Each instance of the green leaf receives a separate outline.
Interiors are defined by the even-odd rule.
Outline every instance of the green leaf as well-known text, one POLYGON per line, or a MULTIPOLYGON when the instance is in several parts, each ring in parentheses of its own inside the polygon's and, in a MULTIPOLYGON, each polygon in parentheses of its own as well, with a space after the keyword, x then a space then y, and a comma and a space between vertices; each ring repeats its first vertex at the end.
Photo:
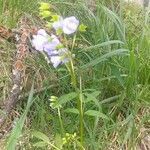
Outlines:
POLYGON ((128 50, 126 49, 119 49, 115 50, 106 54, 104 54, 104 55, 100 57, 95 59, 96 60, 93 60, 85 65, 81 66, 81 69, 85 69, 89 67, 94 66, 100 63, 101 62, 105 61, 109 58, 113 56, 125 54, 127 54, 128 50))
POLYGON ((133 121, 133 117, 134 118, 132 114, 130 114, 126 119, 119 123, 121 124, 118 125, 124 126, 128 124, 132 119, 133 121))
POLYGON ((112 22, 114 23, 118 30, 120 35, 120 37, 124 42, 125 40, 125 28, 121 20, 118 15, 103 5, 100 5, 100 7, 112 22))
POLYGON ((90 94, 94 97, 98 97, 99 96, 101 92, 99 91, 94 91, 94 92, 90 94))
POLYGON ((49 137, 48 137, 44 134, 43 133, 38 131, 34 131, 33 133, 32 131, 32 135, 37 138, 42 140, 43 141, 48 144, 50 141, 49 137))
POLYGON ((120 83, 123 88, 124 86, 124 81, 119 70, 119 67, 112 65, 111 66, 112 74, 115 76, 120 83))
POLYGON ((110 97, 99 102, 101 104, 110 103, 120 98, 122 96, 120 95, 115 95, 117 96, 110 97))
POLYGON ((95 91, 91 93, 84 93, 84 95, 88 98, 85 99, 85 103, 93 101, 97 106, 97 103, 99 107, 99 102, 97 102, 97 99, 98 95, 102 92, 98 91, 95 91))
POLYGON ((100 117, 100 118, 109 120, 109 118, 104 114, 98 111, 94 110, 89 110, 85 112, 84 115, 96 117, 100 117))
MULTIPOLYGON (((59 35, 61 35, 63 32, 64 31, 60 28, 56 30, 56 34, 59 35)), ((57 48, 59 49, 58 46, 57 48)), ((62 46, 62 45, 61 44, 61 46, 62 46)))
POLYGON ((56 134, 55 139, 55 144, 58 148, 62 149, 63 143, 62 138, 60 134, 56 134))
POLYGON ((133 131, 134 123, 133 118, 132 118, 129 123, 128 126, 128 128, 125 135, 124 139, 122 143, 122 147, 123 147, 125 143, 129 140, 133 131))
POLYGON ((86 25, 82 24, 79 26, 79 31, 81 32, 85 32, 87 27, 86 25))
POLYGON ((43 133, 38 131, 34 131, 33 133, 32 131, 32 135, 41 140, 44 142, 57 150, 61 150, 60 149, 51 143, 49 137, 46 137, 48 136, 43 133))
POLYGON ((60 105, 65 104, 70 101, 77 97, 77 93, 73 92, 72 92, 68 94, 66 94, 64 95, 59 98, 58 99, 57 103, 56 103, 55 107, 59 107, 60 105))
POLYGON ((8 141, 6 147, 7 150, 15 150, 16 148, 17 143, 18 139, 21 135, 22 134, 22 130, 27 114, 33 102, 34 85, 34 84, 33 82, 28 99, 26 108, 24 112, 18 120, 17 120, 15 125, 14 128, 13 128, 11 133, 10 134, 10 138, 9 136, 8 141))
POLYGON ((112 41, 107 41, 93 46, 91 46, 82 50, 81 49, 81 53, 83 51, 88 51, 102 47, 114 44, 125 44, 121 41, 117 40, 110 40, 112 41))
POLYGON ((50 17, 52 17, 51 21, 54 22, 59 21, 60 17, 59 15, 53 15, 50 17))
POLYGON ((43 142, 45 141, 42 141, 38 142, 32 145, 35 147, 43 147, 47 146, 47 143, 43 142))
POLYGON ((68 108, 63 111, 67 113, 79 114, 79 113, 78 109, 74 108, 68 108))

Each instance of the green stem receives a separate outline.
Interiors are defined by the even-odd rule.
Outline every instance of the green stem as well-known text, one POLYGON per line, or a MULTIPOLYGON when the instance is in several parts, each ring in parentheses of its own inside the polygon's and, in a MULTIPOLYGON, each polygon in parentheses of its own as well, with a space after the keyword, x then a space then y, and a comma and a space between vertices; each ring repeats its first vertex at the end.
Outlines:
POLYGON ((71 51, 72 52, 75 45, 76 37, 76 33, 73 38, 72 44, 71 51))
POLYGON ((74 67, 72 60, 70 62, 70 67, 69 71, 70 69, 71 79, 72 85, 74 88, 77 94, 78 94, 77 105, 79 112, 79 119, 80 117, 79 121, 80 127, 79 126, 80 136, 80 141, 83 147, 83 130, 84 132, 83 127, 83 113, 82 98, 82 90, 80 85, 80 90, 77 86, 77 81, 75 72, 74 67))
POLYGON ((70 70, 71 76, 72 86, 74 87, 76 92, 78 91, 77 84, 76 75, 75 74, 74 67, 72 59, 71 58, 70 65, 71 65, 70 70))
POLYGON ((82 99, 82 94, 80 91, 78 101, 78 106, 80 118, 80 140, 83 147, 83 112, 82 99))
MULTIPOLYGON (((79 112, 79 119, 80 117, 79 122, 80 139, 81 144, 83 147, 83 130, 84 132, 83 127, 83 114, 82 99, 82 90, 80 85, 80 88, 78 88, 77 83, 77 79, 74 66, 73 61, 73 57, 74 56, 70 55, 70 63, 67 65, 66 66, 70 74, 71 78, 71 82, 72 86, 75 90, 75 91, 78 95, 77 103, 77 107, 79 112)), ((75 45, 76 38, 76 34, 75 33, 72 43, 71 52, 71 54, 73 50, 75 45)), ((66 38, 65 36, 65 40, 67 40, 66 38)))
POLYGON ((65 133, 62 120, 60 110, 60 108, 56 109, 58 110, 58 115, 60 124, 62 136, 64 137, 64 133, 65 133))

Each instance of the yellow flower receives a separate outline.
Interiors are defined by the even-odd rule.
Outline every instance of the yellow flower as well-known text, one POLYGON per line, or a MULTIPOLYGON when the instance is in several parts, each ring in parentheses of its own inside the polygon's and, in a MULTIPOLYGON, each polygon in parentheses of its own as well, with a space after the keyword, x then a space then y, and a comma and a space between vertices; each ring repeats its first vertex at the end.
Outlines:
POLYGON ((50 17, 51 16, 51 12, 47 10, 42 11, 40 12, 40 16, 42 16, 44 18, 50 17))
POLYGON ((50 4, 48 3, 41 2, 40 5, 39 9, 42 10, 48 10, 50 8, 50 4))

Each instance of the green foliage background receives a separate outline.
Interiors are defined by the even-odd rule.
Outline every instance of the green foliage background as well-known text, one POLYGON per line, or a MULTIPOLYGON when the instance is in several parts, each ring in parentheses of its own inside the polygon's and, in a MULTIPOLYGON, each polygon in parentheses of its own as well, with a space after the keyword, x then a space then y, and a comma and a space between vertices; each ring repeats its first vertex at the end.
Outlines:
MULTIPOLYGON (((84 117, 85 139, 85 149, 93 150, 118 149, 127 147, 128 150, 135 149, 139 146, 143 136, 148 132, 150 124, 150 111, 149 107, 150 103, 150 25, 149 10, 130 4, 126 4, 110 0, 96 1, 91 3, 83 0, 58 0, 53 1, 49 1, 58 13, 67 16, 73 15, 79 18, 79 20, 88 26, 86 33, 80 34, 77 38, 77 43, 74 50, 76 57, 76 64, 79 70, 78 74, 82 79, 82 85, 84 101, 84 111, 86 112, 84 117)), ((50 149, 54 149, 53 144, 61 149, 62 145, 62 139, 60 133, 59 119, 56 111, 49 108, 49 98, 53 95, 60 97, 72 92, 70 83, 70 79, 65 67, 60 67, 57 71, 47 64, 42 56, 36 58, 32 54, 26 61, 27 69, 24 84, 24 90, 22 94, 22 101, 19 103, 16 111, 20 114, 27 112, 27 97, 31 84, 33 80, 32 76, 35 75, 35 93, 32 98, 34 101, 28 112, 23 120, 24 124, 19 130, 12 130, 19 133, 18 140, 12 144, 20 149, 50 149)), ((15 28, 20 17, 25 15, 32 19, 34 25, 42 26, 43 22, 38 17, 38 4, 39 0, 0 0, 0 18, 1 24, 11 28, 15 28)), ((0 76, 0 98, 4 99, 8 95, 10 78, 11 57, 15 51, 14 45, 4 41, 0 46, 2 50, 0 52, 1 67, 2 73, 0 76)), ((66 103, 64 101, 61 111, 65 129, 67 133, 74 134, 77 130, 79 117, 75 109, 75 104, 73 100, 65 97, 66 103)), ((78 143, 74 141, 68 144, 64 149, 78 149, 78 143)), ((3 145, 8 145, 13 136, 10 136, 9 140, 4 140, 9 143, 3 145)))

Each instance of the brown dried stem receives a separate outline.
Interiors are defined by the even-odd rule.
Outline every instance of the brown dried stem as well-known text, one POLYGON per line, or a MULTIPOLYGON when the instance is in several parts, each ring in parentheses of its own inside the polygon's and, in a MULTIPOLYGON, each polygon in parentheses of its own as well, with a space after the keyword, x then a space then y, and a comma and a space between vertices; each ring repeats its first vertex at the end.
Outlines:
MULTIPOLYGON (((4 115, 0 116, 0 127, 2 127, 5 122, 5 121, 7 117, 10 113, 14 107, 15 107, 19 97, 21 90, 23 77, 24 67, 24 60, 29 49, 28 42, 29 44, 29 39, 31 32, 28 25, 27 26, 27 22, 26 18, 22 18, 21 22, 20 23, 20 27, 18 31, 19 34, 14 34, 14 36, 16 39, 16 46, 17 52, 15 56, 15 60, 12 66, 12 87, 10 93, 8 95, 7 99, 4 100, 4 103, 2 107, 2 111, 4 112, 4 115), (15 37, 18 36, 17 38, 15 37)), ((12 37, 12 34, 11 35, 12 37)))

